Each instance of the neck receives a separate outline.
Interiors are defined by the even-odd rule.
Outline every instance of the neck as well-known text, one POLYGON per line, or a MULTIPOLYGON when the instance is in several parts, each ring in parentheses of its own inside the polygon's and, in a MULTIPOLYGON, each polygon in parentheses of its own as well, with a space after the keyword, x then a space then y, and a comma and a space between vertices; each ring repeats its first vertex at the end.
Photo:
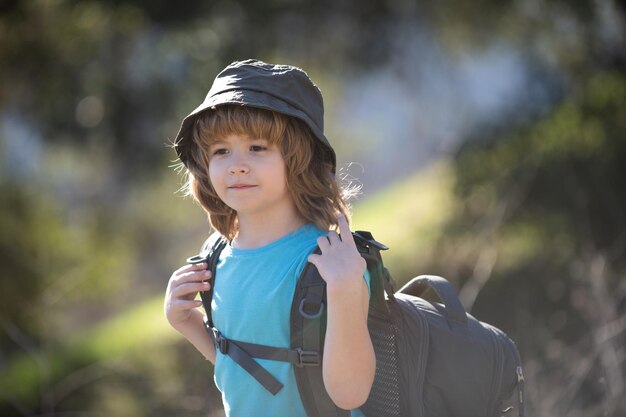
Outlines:
POLYGON ((238 232, 232 243, 233 247, 244 249, 252 249, 264 246, 289 234, 305 224, 307 222, 297 214, 294 207, 289 212, 270 215, 256 215, 252 214, 238 215, 238 232))

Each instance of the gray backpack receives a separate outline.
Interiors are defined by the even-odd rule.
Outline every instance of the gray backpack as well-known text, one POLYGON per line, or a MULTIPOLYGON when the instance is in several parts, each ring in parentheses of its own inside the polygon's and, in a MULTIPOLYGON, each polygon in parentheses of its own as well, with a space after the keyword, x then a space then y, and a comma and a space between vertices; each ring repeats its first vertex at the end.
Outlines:
MULTIPOLYGON (((367 262, 371 292, 368 325, 376 356, 376 375, 368 400, 360 409, 368 417, 496 417, 508 412, 506 401, 516 392, 519 417, 524 415, 523 376, 519 353, 514 343, 499 329, 477 320, 465 312, 451 284, 443 278, 435 276, 422 276, 415 278, 397 292, 393 290, 391 278, 381 259, 380 251, 388 248, 374 240, 369 232, 358 231, 353 234, 359 251, 367 262)), ((309 417, 348 417, 350 413, 335 406, 325 389, 322 377, 322 362, 326 320, 325 315, 326 298, 325 283, 314 266, 308 262, 298 281, 291 309, 291 348, 282 348, 260 345, 228 339, 213 324, 210 310, 212 290, 200 294, 207 314, 205 325, 216 346, 224 354, 228 355, 271 393, 275 395, 282 389, 282 384, 253 358, 283 361, 292 363, 302 402, 309 417)), ((220 252, 227 243, 223 238, 215 236, 206 241, 200 254, 188 259, 189 263, 207 262, 216 280, 215 271, 220 252)))

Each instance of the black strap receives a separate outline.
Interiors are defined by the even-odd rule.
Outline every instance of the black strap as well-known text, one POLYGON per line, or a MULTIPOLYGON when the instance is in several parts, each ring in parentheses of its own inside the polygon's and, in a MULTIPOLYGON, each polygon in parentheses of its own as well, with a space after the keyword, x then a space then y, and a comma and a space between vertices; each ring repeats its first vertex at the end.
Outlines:
MULTIPOLYGON (((274 360, 279 360, 274 357, 281 355, 271 352, 269 347, 239 342, 225 338, 221 334, 217 329, 211 328, 217 349, 219 349, 222 354, 227 355, 236 363, 249 373, 253 377, 266 389, 274 396, 283 388, 283 384, 279 381, 258 363, 252 357, 257 357, 254 350, 254 347, 262 348, 264 354, 269 360, 270 356, 274 360)), ((288 352, 280 352, 285 354, 285 359, 289 358, 288 352)))
MULTIPOLYGON (((216 269, 220 254, 228 243, 228 241, 222 236, 217 233, 215 233, 205 241, 201 249, 200 254, 191 257, 187 259, 187 263, 192 264, 207 263, 207 270, 212 271, 212 284, 209 290, 200 292, 200 295, 205 312, 208 325, 207 330, 213 326, 211 310, 211 302, 215 285, 216 273, 216 269)), ((213 337, 213 334, 209 331, 210 336, 213 337)))
POLYGON ((353 234, 357 248, 362 256, 366 261, 368 271, 370 275, 370 312, 374 311, 386 317, 389 316, 390 312, 386 302, 386 295, 390 300, 395 300, 394 295, 395 291, 394 284, 388 271, 384 266, 380 252, 383 250, 388 250, 388 247, 375 240, 370 232, 364 231, 358 231, 353 234))
MULTIPOLYGON (((306 349, 323 351, 325 331, 326 309, 326 286, 317 269, 311 264, 307 264, 299 280, 294 297, 291 313, 291 324, 292 346, 301 346, 306 349)), ((354 240, 361 255, 367 262, 367 267, 371 277, 370 284, 371 291, 370 308, 376 308, 387 312, 384 293, 393 294, 393 287, 388 274, 383 266, 380 251, 388 249, 385 245, 377 242, 369 232, 358 231, 353 233, 354 240)), ((302 401, 308 416, 313 417, 324 417, 331 416, 342 417, 350 415, 348 411, 336 407, 328 395, 323 382, 322 367, 300 369, 294 369, 302 401)), ((320 253, 318 247, 315 252, 320 253)))
POLYGON ((285 362, 289 363, 296 367, 317 366, 321 366, 321 356, 319 352, 311 351, 306 351, 300 348, 295 349, 274 347, 263 345, 233 340, 224 337, 217 329, 213 328, 212 331, 216 340, 216 344, 220 351, 224 354, 228 353, 233 344, 237 346, 244 351, 251 357, 261 359, 285 362))
MULTIPOLYGON (((308 351, 322 352, 326 325, 326 285, 313 264, 307 263, 299 279, 292 304, 291 315, 291 341, 292 347, 300 347, 308 351)), ((347 412, 336 407, 328 395, 323 380, 323 369, 320 367, 294 368, 295 375, 303 405, 309 417, 340 417, 347 416, 347 412)), ((314 253, 320 253, 319 247, 315 249, 314 253)))

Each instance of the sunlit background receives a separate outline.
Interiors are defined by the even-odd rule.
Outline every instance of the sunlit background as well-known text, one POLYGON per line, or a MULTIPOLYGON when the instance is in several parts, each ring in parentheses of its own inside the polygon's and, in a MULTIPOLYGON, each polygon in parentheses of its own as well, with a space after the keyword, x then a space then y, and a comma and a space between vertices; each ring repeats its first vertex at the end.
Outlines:
POLYGON ((518 343, 525 364, 528 416, 626 416, 626 2, 614 0, 423 1, 409 0, 148 1, 0 0, 0 416, 47 416, 186 417, 222 415, 220 398, 213 385, 211 365, 165 323, 161 301, 170 273, 196 252, 210 230, 199 206, 177 194, 182 179, 172 168, 176 154, 169 146, 183 117, 202 101, 216 73, 233 60, 251 58, 302 66, 322 89, 326 106, 326 132, 337 151, 343 181, 363 184, 363 194, 354 205, 354 227, 369 230, 390 248, 384 259, 399 286, 419 273, 443 275, 454 283, 467 310, 504 330, 518 343))

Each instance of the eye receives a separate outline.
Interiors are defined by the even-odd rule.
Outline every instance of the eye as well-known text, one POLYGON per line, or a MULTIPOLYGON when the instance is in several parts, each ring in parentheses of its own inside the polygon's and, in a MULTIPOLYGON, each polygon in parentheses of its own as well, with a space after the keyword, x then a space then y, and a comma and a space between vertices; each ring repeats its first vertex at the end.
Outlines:
POLYGON ((217 149, 213 149, 211 153, 212 156, 224 155, 228 153, 228 149, 224 148, 215 148, 217 149))
POLYGON ((267 150, 267 147, 262 145, 251 145, 250 148, 251 151, 254 152, 259 152, 267 150))

